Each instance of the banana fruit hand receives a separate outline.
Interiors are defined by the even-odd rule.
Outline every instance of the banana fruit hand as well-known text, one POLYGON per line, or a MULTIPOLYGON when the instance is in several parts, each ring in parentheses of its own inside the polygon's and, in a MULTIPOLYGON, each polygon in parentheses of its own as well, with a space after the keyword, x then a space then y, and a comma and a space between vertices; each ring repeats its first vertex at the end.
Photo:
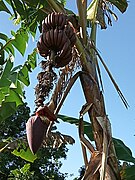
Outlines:
POLYGON ((50 14, 43 20, 42 25, 42 33, 40 38, 37 44, 37 48, 41 56, 45 57, 50 56, 50 52, 54 51, 55 52, 54 54, 56 55, 51 65, 57 68, 62 67, 68 64, 72 59, 72 48, 74 45, 76 41, 76 35, 75 30, 72 24, 64 13, 59 13, 53 12, 50 14))

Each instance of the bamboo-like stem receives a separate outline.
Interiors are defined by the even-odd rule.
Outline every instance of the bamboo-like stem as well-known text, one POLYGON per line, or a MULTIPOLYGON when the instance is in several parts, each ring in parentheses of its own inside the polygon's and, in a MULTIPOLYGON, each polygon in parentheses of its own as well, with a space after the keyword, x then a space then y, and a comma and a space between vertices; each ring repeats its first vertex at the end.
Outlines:
POLYGON ((94 42, 95 45, 96 43, 96 36, 97 32, 96 34, 97 30, 97 24, 96 23, 92 23, 92 26, 90 36, 90 40, 94 42))
MULTIPOLYGON (((93 111, 89 112, 90 119, 93 127, 93 131, 96 147, 98 151, 103 151, 104 143, 104 135, 103 137, 104 132, 96 118, 96 117, 100 116, 102 117, 106 116, 105 111, 104 99, 102 98, 101 97, 100 92, 100 88, 95 86, 85 74, 82 74, 80 80, 81 78, 81 82, 85 97, 86 97, 86 101, 89 103, 94 103, 94 104, 96 108, 96 112, 93 108, 93 111), (101 103, 99 105, 95 102, 98 101, 101 103)), ((98 81, 96 69, 97 54, 94 51, 91 47, 89 56, 91 57, 92 64, 89 63, 85 64, 86 61, 81 61, 82 63, 82 67, 87 70, 90 69, 92 69, 92 74, 98 84, 99 84, 98 81), (92 67, 89 67, 90 66, 92 67)), ((95 44, 96 44, 96 40, 97 28, 96 19, 98 4, 99 1, 97 0, 97 4, 96 5, 94 18, 92 22, 92 26, 90 36, 90 40, 95 44)), ((111 167, 107 173, 114 174, 115 177, 112 177, 112 179, 119 178, 119 173, 117 164, 116 162, 115 170, 115 174, 114 171, 111 167)), ((103 176, 99 177, 101 179, 105 179, 106 170, 107 164, 107 159, 106 160, 104 166, 103 168, 102 166, 103 176)), ((114 159, 116 158, 115 155, 115 154, 112 149, 113 145, 111 148, 111 151, 114 155, 114 159)), ((113 137, 109 137, 112 142, 111 138, 113 137)), ((106 155, 105 154, 105 158, 107 158, 106 155)), ((102 158, 104 161, 104 156, 102 158)), ((117 161, 118 160, 114 161, 117 162, 117 161)))
MULTIPOLYGON (((76 44, 75 44, 80 54, 80 59, 82 59, 82 64, 83 64, 83 66, 87 66, 87 59, 86 59, 86 54, 85 54, 85 51, 84 48, 78 37, 77 38, 76 44)), ((86 67, 85 68, 86 68, 86 67)), ((88 67, 87 68, 88 68, 88 67)))
POLYGON ((60 8, 57 3, 53 0, 47 0, 48 4, 57 12, 62 12, 63 11, 64 13, 64 9, 60 8))
POLYGON ((87 21, 87 0, 81 1, 83 0, 79 0, 75 1, 77 2, 78 9, 80 20, 80 24, 82 29, 82 33, 83 43, 86 44, 87 42, 87 35, 86 31, 87 21))

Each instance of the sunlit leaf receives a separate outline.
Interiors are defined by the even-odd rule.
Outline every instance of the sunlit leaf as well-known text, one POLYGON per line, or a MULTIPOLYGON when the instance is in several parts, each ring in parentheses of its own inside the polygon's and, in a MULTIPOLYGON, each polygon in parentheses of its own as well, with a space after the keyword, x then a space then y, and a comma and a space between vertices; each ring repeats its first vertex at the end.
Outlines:
POLYGON ((14 41, 13 39, 12 43, 17 50, 24 56, 24 55, 27 45, 28 40, 28 36, 27 32, 21 29, 16 33, 13 33, 13 31, 12 31, 12 35, 14 35, 14 41))
POLYGON ((35 69, 36 65, 37 67, 36 60, 36 55, 37 53, 35 48, 32 53, 29 55, 28 54, 28 59, 27 60, 22 67, 19 72, 19 77, 18 77, 21 82, 23 82, 27 87, 30 83, 29 78, 29 72, 31 72, 31 69, 35 69))
POLYGON ((23 66, 21 70, 20 70, 18 75, 18 79, 22 82, 27 86, 30 84, 29 78, 28 69, 26 66, 23 66))
POLYGON ((97 14, 98 6, 98 0, 93 0, 90 4, 87 9, 87 19, 91 20, 92 22, 94 19, 94 23, 95 22, 97 14))
MULTIPOLYGON (((5 92, 4 94, 4 88, 1 88, 0 90, 2 94, 3 98, 1 104, 3 106, 0 106, 0 120, 3 120, 11 116, 16 110, 19 105, 23 104, 22 97, 23 96, 21 96, 13 89, 9 89, 8 87, 6 92, 5 90, 5 92)), ((5 89, 6 90, 6 87, 5 89)))
POLYGON ((4 50, 8 53, 11 53, 14 57, 14 50, 13 46, 23 55, 24 55, 27 45, 29 37, 28 34, 27 30, 25 29, 20 28, 16 33, 13 31, 11 31, 12 36, 13 36, 12 38, 8 38, 5 34, 1 33, 0 32, 0 37, 1 39, 6 41, 6 43, 2 46, 4 47, 3 50, 4 50))
POLYGON ((24 85, 28 86, 30 84, 29 77, 29 72, 31 72, 36 66, 36 55, 37 53, 35 48, 32 53, 29 56, 28 54, 28 58, 24 64, 25 65, 19 65, 13 68, 13 65, 12 58, 7 59, 3 72, 0 78, 0 119, 3 120, 12 115, 16 110, 19 105, 23 104, 23 98, 24 94, 23 93, 24 85))
POLYGON ((7 86, 3 87, 5 86, 1 87, 0 86, 0 91, 7 96, 9 93, 9 87, 7 86))
POLYGON ((1 89, 1 94, 3 98, 0 100, 2 100, 1 104, 2 106, 0 108, 0 116, 1 120, 7 119, 6 118, 11 116, 15 111, 19 105, 23 104, 22 97, 20 96, 12 89, 7 89, 9 90, 8 93, 9 94, 4 94, 1 89))
POLYGON ((17 88, 14 89, 14 91, 18 94, 19 94, 20 97, 23 97, 24 95, 23 90, 24 92, 24 87, 22 83, 19 81, 17 81, 17 88))
POLYGON ((27 148, 26 152, 24 149, 20 149, 20 151, 15 150, 11 153, 17 156, 23 158, 21 159, 26 159, 24 160, 31 162, 35 162, 33 161, 37 159, 37 155, 35 155, 31 152, 29 148, 27 148))
POLYGON ((0 87, 0 106, 1 106, 3 101, 5 101, 5 95, 2 91, 0 87))
MULTIPOLYGON (((17 82, 18 76, 17 72, 13 72, 15 73, 11 73, 9 76, 10 81, 14 84, 15 87, 17 87, 17 82)), ((10 86, 11 88, 11 85, 10 86)))
POLYGON ((36 58, 37 52, 35 48, 32 53, 29 55, 28 54, 28 58, 27 61, 31 68, 34 69, 35 69, 35 68, 37 65, 36 60, 38 59, 36 58))
POLYGON ((15 102, 16 106, 17 107, 22 104, 23 104, 22 99, 19 95, 20 94, 18 94, 13 90, 15 89, 10 89, 9 96, 6 97, 5 102, 15 102))
MULTIPOLYGON (((37 157, 37 156, 32 154, 30 150, 26 147, 29 147, 27 146, 26 137, 21 134, 17 138, 8 136, 8 139, 7 136, 3 136, 6 138, 2 138, 0 142, 0 152, 3 152, 4 153, 8 151, 10 152, 13 151, 13 154, 19 157, 20 157, 20 158, 16 158, 21 160, 21 157, 22 158, 30 162, 33 162, 37 157)), ((23 118, 22 107, 25 108, 23 105, 15 114, 10 120, 9 122, 12 122, 12 118, 14 119, 15 118, 19 116, 21 118, 23 118)), ((12 125, 10 126, 14 126, 12 127, 17 128, 16 126, 12 125)), ((23 113, 25 110, 24 108, 23 113)), ((19 121, 19 118, 18 119, 19 121)))
POLYGON ((12 45, 12 43, 13 39, 9 38, 8 37, 8 36, 2 33, 0 33, 0 39, 4 40, 6 43, 2 46, 3 50, 4 52, 4 49, 7 53, 11 53, 14 57, 14 49, 12 45))

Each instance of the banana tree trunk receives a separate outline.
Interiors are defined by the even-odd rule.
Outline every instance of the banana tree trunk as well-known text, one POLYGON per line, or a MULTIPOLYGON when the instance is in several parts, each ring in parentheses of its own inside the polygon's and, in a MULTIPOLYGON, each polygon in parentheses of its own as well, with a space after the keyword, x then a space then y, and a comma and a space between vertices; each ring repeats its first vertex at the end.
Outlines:
POLYGON ((87 65, 86 63, 82 63, 82 70, 87 73, 82 73, 80 77, 81 82, 83 90, 87 103, 92 104, 92 109, 88 111, 91 123, 92 123, 94 139, 95 141, 97 154, 92 155, 89 164, 88 169, 84 177, 84 179, 88 180, 92 179, 97 180, 101 179, 110 180, 116 180, 120 179, 117 160, 114 147, 113 144, 111 132, 110 123, 105 111, 105 107, 103 95, 101 91, 100 90, 99 84, 97 76, 95 64, 90 55, 86 51, 86 59, 87 65), (95 171, 91 171, 94 167, 95 171))

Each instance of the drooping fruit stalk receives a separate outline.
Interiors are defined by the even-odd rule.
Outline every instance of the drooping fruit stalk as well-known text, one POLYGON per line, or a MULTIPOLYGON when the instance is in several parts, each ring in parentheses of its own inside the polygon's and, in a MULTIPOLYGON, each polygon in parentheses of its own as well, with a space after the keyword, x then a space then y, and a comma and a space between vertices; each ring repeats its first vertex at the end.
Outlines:
POLYGON ((30 117, 26 125, 26 129, 28 142, 30 148, 33 153, 35 154, 41 145, 44 138, 45 137, 46 137, 48 132, 56 119, 56 118, 53 112, 54 112, 54 106, 51 110, 52 105, 48 104, 50 106, 44 105, 44 101, 48 98, 49 94, 53 88, 54 82, 57 78, 57 76, 53 69, 53 68, 57 68, 66 66, 72 59, 72 48, 74 45, 76 41, 76 37, 74 29, 71 22, 67 19, 67 16, 62 13, 55 13, 53 12, 47 16, 43 21, 42 26, 42 33, 39 40, 37 44, 37 48, 41 56, 48 59, 46 60, 41 62, 42 72, 39 73, 37 77, 38 81, 38 83, 35 89, 36 100, 35 101, 36 106, 35 115, 30 117))

